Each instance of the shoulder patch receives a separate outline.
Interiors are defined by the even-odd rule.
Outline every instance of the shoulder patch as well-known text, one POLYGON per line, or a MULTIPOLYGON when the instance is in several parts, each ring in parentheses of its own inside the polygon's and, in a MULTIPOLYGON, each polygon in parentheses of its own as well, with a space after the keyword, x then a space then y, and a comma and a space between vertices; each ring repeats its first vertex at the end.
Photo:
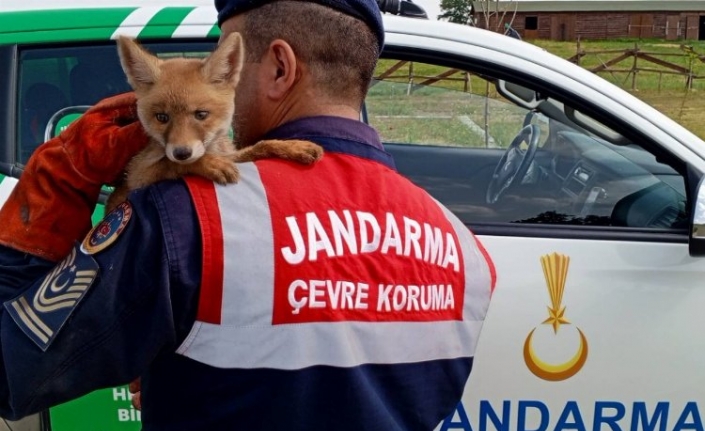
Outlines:
POLYGON ((81 251, 87 255, 95 254, 109 247, 119 236, 123 232, 129 221, 132 215, 132 208, 130 202, 126 201, 120 204, 114 209, 99 223, 89 232, 81 245, 81 251))
POLYGON ((55 267, 44 279, 38 282, 20 296, 4 304, 5 309, 20 328, 42 351, 46 351, 96 279, 98 274, 98 265, 92 257, 77 252, 75 247, 69 256, 55 267))

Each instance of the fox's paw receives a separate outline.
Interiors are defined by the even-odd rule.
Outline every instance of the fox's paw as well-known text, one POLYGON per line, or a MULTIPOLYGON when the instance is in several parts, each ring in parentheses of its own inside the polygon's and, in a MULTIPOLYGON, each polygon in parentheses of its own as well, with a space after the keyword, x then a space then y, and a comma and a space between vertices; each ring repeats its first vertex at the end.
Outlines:
POLYGON ((234 155, 234 160, 238 162, 248 162, 271 158, 278 158, 292 161, 304 164, 310 164, 320 159, 323 155, 323 148, 320 146, 310 141, 300 140, 263 140, 254 145, 239 151, 234 155))
POLYGON ((213 158, 207 161, 209 162, 203 164, 201 175, 219 184, 225 185, 223 184, 236 183, 239 179, 239 171, 235 163, 227 159, 213 158))
POLYGON ((286 154, 286 158, 304 164, 311 164, 321 159, 323 155, 323 148, 320 146, 310 141, 300 140, 292 140, 287 141, 286 154))

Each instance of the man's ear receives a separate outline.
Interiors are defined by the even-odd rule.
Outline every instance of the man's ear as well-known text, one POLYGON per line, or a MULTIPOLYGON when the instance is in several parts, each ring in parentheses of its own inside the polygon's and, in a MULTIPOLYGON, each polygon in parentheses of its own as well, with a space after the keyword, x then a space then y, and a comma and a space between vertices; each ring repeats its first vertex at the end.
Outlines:
POLYGON ((211 55, 205 59, 202 68, 202 73, 206 79, 213 83, 227 83, 235 87, 239 81, 244 59, 244 48, 241 35, 238 33, 231 33, 222 41, 211 55))
POLYGON ((160 72, 159 66, 162 61, 146 50, 134 39, 124 36, 120 36, 117 41, 120 62, 129 83, 134 90, 138 91, 146 89, 154 84, 158 79, 160 72))
POLYGON ((277 39, 272 42, 269 47, 266 55, 268 79, 269 83, 267 90, 267 96, 275 100, 281 99, 289 92, 301 76, 303 64, 297 58, 292 47, 285 40, 277 39))

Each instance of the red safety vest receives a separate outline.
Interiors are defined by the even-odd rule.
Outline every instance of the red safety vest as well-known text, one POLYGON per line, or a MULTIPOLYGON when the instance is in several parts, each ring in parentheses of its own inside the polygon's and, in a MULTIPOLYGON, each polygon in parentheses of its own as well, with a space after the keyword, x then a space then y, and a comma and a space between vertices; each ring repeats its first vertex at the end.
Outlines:
POLYGON ((351 367, 366 364, 393 364, 473 356, 494 283, 494 269, 484 249, 461 221, 421 189, 383 164, 351 155, 329 152, 314 166, 303 166, 275 159, 241 164, 241 180, 235 185, 219 186, 197 177, 187 179, 201 225, 203 244, 203 273, 197 322, 177 353, 218 368, 266 368, 293 370, 316 365, 351 367))

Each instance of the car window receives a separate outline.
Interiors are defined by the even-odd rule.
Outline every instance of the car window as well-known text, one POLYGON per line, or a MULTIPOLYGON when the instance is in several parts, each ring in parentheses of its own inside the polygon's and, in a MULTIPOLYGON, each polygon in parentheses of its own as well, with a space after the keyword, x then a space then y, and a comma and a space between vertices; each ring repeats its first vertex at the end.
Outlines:
POLYGON ((487 80, 455 69, 441 69, 437 67, 415 63, 399 62, 411 70, 422 74, 419 78, 405 73, 391 74, 375 81, 369 91, 366 105, 370 123, 376 127, 385 142, 476 148, 480 147, 495 148, 508 144, 525 121, 527 110, 509 103, 500 96, 487 80), (442 78, 436 77, 429 74, 440 74, 442 78))
POLYGON ((71 106, 90 105, 103 97, 125 91, 129 88, 122 74, 114 47, 98 47, 52 48, 24 49, 20 54, 17 128, 18 132, 19 162, 24 164, 37 145, 44 141, 45 130, 50 118, 61 109, 71 106))
MULTIPOLYGON (((90 106, 106 97, 131 90, 120 66, 115 44, 107 44, 95 46, 26 47, 21 49, 19 56, 19 86, 17 94, 17 161, 23 165, 39 144, 44 142, 46 129, 52 116, 63 110, 70 115, 74 112, 65 108, 90 106)), ((145 44, 147 48, 165 57, 180 55, 191 57, 203 57, 213 48, 213 43, 203 42, 193 43, 177 42, 145 44)), ((67 123, 58 122, 58 127, 65 127, 67 123)))
POLYGON ((450 208, 468 224, 509 223, 652 229, 685 229, 688 219, 684 178, 675 168, 660 160, 637 142, 631 142, 618 133, 598 133, 603 126, 591 128, 580 126, 564 104, 547 97, 525 108, 503 96, 497 79, 460 70, 431 65, 386 59, 381 61, 365 105, 365 117, 379 132, 388 151, 394 155, 399 170, 450 208))

